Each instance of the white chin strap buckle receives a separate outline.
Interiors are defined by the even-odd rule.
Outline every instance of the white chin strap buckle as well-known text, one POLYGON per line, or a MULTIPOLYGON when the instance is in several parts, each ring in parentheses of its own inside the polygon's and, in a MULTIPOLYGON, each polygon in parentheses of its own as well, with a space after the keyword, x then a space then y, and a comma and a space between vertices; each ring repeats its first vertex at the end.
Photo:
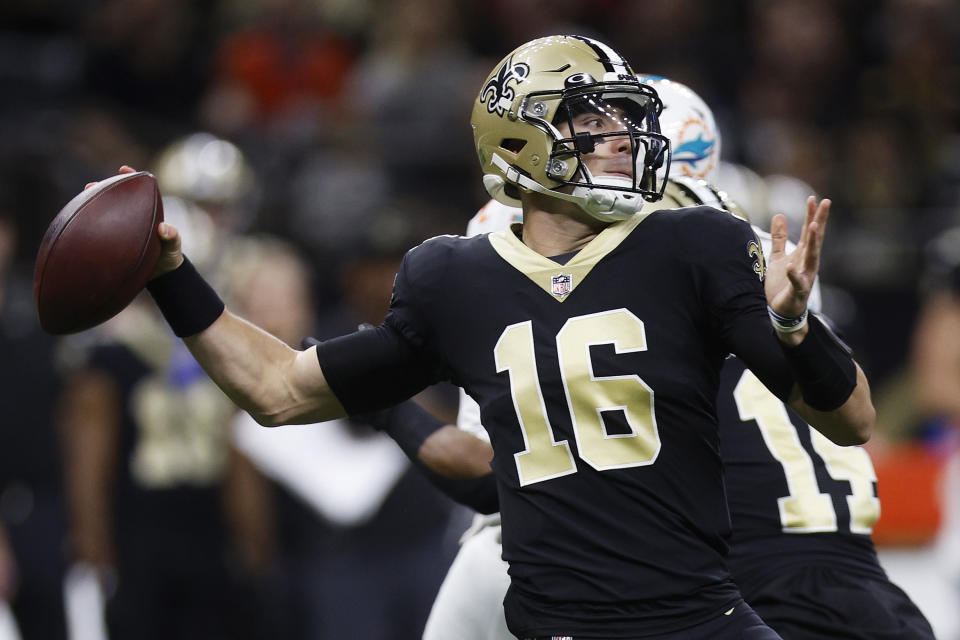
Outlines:
POLYGON ((644 204, 643 198, 638 194, 605 189, 591 188, 583 201, 582 208, 590 215, 601 220, 620 220, 628 218, 640 211, 644 204))

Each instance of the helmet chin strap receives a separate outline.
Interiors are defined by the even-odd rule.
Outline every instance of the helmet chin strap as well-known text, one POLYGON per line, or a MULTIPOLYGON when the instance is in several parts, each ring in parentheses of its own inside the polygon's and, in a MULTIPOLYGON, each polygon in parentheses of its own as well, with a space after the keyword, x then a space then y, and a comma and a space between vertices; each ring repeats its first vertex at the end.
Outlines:
POLYGON ((614 186, 632 186, 632 181, 626 178, 611 176, 601 176, 593 180, 598 187, 575 187, 572 193, 566 193, 545 187, 531 178, 521 173, 495 153, 492 158, 492 163, 502 170, 506 177, 506 181, 496 175, 488 174, 484 176, 484 185, 491 196, 496 197, 496 193, 502 190, 507 182, 516 184, 522 188, 576 204, 590 216, 605 222, 613 222, 626 219, 641 211, 646 201, 638 194, 611 189, 602 189, 603 185, 614 186))

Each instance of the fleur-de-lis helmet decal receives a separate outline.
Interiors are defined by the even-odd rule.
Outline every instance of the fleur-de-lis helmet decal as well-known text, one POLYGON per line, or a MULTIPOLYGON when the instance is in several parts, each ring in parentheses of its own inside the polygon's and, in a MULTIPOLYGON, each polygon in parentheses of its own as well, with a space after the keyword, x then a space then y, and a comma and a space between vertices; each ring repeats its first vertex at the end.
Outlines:
POLYGON ((488 112, 497 114, 502 117, 516 95, 515 88, 511 84, 515 84, 528 77, 531 68, 525 63, 521 62, 514 64, 512 55, 504 63, 496 73, 487 81, 482 90, 480 96, 481 103, 485 103, 488 112))

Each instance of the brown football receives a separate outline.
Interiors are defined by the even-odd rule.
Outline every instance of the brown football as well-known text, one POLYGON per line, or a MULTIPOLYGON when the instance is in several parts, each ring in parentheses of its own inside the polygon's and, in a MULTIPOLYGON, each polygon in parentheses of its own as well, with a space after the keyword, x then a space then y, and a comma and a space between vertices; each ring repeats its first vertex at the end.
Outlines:
POLYGON ((163 220, 162 203, 155 178, 148 171, 113 176, 80 193, 65 205, 49 225, 39 248, 34 271, 34 299, 42 329, 56 335, 79 332, 104 322, 123 310, 145 286, 158 260, 161 248, 156 226, 163 220))

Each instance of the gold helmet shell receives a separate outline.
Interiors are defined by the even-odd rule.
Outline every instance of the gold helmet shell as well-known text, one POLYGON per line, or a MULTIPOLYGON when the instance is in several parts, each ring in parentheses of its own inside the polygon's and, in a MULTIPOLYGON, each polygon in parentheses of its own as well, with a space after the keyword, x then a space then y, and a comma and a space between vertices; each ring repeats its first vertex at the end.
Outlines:
POLYGON ((592 215, 603 220, 621 219, 638 211, 644 201, 660 199, 666 179, 665 170, 657 177, 655 168, 669 165, 669 140, 659 132, 658 116, 662 106, 655 90, 639 82, 627 61, 609 46, 589 38, 577 36, 552 36, 533 40, 515 49, 498 63, 484 83, 475 102, 471 119, 476 149, 484 175, 484 184, 491 196, 505 205, 518 206, 521 191, 534 191, 576 202, 592 215), (635 167, 633 178, 623 183, 593 178, 580 157, 591 151, 600 137, 581 134, 564 137, 555 125, 574 109, 589 105, 617 105, 618 112, 623 112, 623 130, 611 135, 629 136, 635 167))

